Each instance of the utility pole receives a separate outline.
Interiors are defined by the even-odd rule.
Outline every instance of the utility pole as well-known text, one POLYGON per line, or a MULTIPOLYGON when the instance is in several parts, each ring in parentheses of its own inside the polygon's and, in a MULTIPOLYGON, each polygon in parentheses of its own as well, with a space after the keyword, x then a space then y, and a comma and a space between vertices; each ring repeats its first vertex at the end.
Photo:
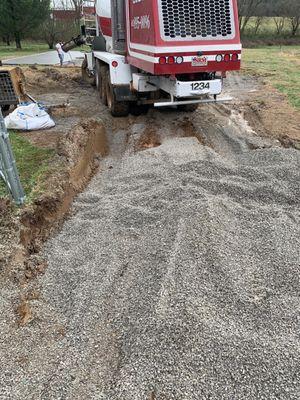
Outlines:
POLYGON ((25 200, 25 196, 20 180, 15 160, 9 139, 9 135, 7 131, 1 109, 0 107, 0 176, 4 181, 6 185, 8 191, 11 196, 17 205, 22 205, 25 200))

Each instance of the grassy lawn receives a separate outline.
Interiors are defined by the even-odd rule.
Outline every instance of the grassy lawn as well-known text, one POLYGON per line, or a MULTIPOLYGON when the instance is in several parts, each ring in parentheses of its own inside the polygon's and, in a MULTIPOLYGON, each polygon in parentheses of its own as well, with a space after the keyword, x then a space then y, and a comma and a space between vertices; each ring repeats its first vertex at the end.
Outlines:
MULTIPOLYGON (((53 150, 46 149, 37 147, 33 145, 23 136, 14 132, 10 134, 10 138, 17 164, 22 184, 24 188, 28 201, 32 200, 37 192, 37 187, 40 191, 43 179, 51 167, 51 160, 54 154, 53 150)), ((0 184, 0 197, 3 197, 7 195, 6 189, 4 184, 1 179, 0 184)))
POLYGON ((243 69, 245 72, 264 77, 266 82, 271 84, 282 93, 286 94, 291 104, 298 109, 300 108, 300 46, 269 46, 265 47, 252 49, 244 49, 243 54, 243 69))
POLYGON ((17 50, 14 43, 13 43, 9 46, 4 45, 1 41, 0 48, 0 60, 3 60, 32 54, 44 52, 49 50, 48 45, 44 43, 39 43, 29 42, 24 41, 23 43, 22 41, 22 48, 21 50, 17 50))

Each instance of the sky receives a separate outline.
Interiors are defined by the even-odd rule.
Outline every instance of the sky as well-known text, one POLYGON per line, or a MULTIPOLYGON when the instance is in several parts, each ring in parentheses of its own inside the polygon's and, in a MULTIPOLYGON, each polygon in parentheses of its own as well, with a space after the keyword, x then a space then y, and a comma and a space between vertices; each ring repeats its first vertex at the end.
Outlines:
POLYGON ((63 2, 65 4, 69 7, 71 6, 71 1, 69 0, 62 0, 64 1, 58 0, 51 0, 52 6, 57 7, 61 7, 63 2))
MULTIPOLYGON (((52 6, 59 8, 61 7, 64 8, 73 8, 71 0, 51 0, 52 6), (64 5, 64 7, 61 6, 64 5)), ((86 3, 92 3, 94 2, 92 1, 86 1, 86 3)), ((86 4, 88 5, 90 4, 86 4)))

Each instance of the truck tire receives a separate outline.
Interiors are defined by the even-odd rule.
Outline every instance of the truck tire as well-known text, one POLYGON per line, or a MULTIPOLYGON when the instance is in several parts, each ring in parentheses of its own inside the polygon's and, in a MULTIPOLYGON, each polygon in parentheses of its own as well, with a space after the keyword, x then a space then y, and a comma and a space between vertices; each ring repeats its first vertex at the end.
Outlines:
POLYGON ((95 76, 93 76, 89 73, 88 69, 88 65, 86 57, 85 57, 82 64, 81 68, 82 74, 82 79, 86 82, 93 86, 97 85, 96 84, 96 81, 95 76))
POLYGON ((107 104, 112 116, 117 117, 123 117, 128 116, 129 112, 129 102, 123 101, 124 102, 117 101, 115 95, 112 84, 111 85, 110 78, 110 74, 109 70, 107 70, 106 81, 106 86, 107 104))

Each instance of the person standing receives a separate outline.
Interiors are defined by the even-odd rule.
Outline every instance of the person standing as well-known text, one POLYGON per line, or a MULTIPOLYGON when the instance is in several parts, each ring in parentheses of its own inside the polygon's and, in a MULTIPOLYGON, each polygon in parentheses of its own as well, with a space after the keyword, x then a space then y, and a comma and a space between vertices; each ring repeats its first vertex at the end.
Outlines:
POLYGON ((63 66, 64 56, 64 52, 62 48, 63 44, 63 42, 59 41, 56 45, 56 51, 57 51, 60 62, 60 66, 63 66))

